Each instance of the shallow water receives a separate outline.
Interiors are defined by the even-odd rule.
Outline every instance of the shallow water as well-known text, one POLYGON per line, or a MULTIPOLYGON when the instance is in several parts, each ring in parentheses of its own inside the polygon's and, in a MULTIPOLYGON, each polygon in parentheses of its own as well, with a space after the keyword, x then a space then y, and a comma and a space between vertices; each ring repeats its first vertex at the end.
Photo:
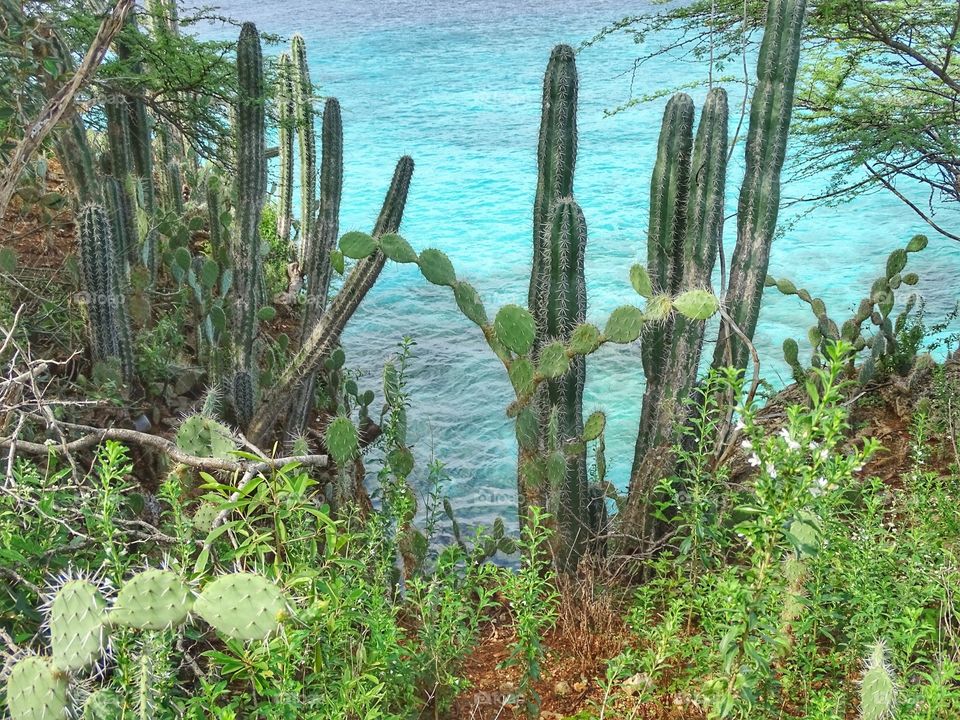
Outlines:
MULTIPOLYGON (((479 289, 491 316, 502 303, 525 303, 531 251, 531 220, 542 73, 554 43, 578 44, 609 22, 643 9, 642 3, 619 0, 419 0, 336 0, 324 2, 222 1, 223 12, 239 20, 253 20, 263 32, 287 35, 299 30, 307 39, 314 82, 342 103, 346 170, 341 230, 371 228, 398 156, 410 153, 416 160, 416 170, 401 232, 415 248, 439 247, 451 257, 459 275, 479 289)), ((464 524, 487 523, 500 514, 510 523, 515 512, 515 440, 504 410, 513 394, 501 365, 486 347, 478 330, 458 312, 449 290, 426 284, 414 267, 389 265, 343 337, 350 363, 369 375, 362 384, 379 388, 378 372, 403 335, 418 343, 409 375, 412 400, 410 433, 422 477, 429 457, 443 459, 452 478, 446 490, 464 524)), ((638 51, 630 38, 618 37, 583 51, 578 60, 581 82, 576 196, 585 213, 590 233, 587 253, 588 317, 598 323, 618 304, 637 301, 627 278, 629 266, 644 260, 649 184, 664 98, 605 119, 603 111, 627 100, 630 78, 623 75, 638 51)), ((789 208, 780 215, 788 229, 773 246, 770 270, 823 297, 833 317, 847 318, 883 267, 887 254, 927 226, 893 196, 875 193, 838 208, 789 208)), ((604 348, 589 360, 585 409, 602 408, 607 412, 608 477, 623 487, 629 470, 643 388, 638 346, 604 348)), ((802 338, 813 319, 803 302, 771 292, 765 296, 756 340, 764 377, 777 386, 789 378, 779 349, 785 336, 802 338)), ((909 264, 923 278, 917 289, 926 297, 929 318, 937 320, 955 303, 960 245, 932 234, 929 248, 909 264)), ((636 95, 705 77, 705 66, 663 56, 641 68, 633 81, 636 95)), ((818 194, 826 178, 785 186, 784 198, 818 194)), ((735 169, 727 190, 729 209, 734 211, 739 180, 735 169)), ((957 211, 940 208, 938 220, 957 227, 957 211)), ((727 257, 731 255, 736 223, 726 229, 727 257)), ((741 89, 731 85, 731 109, 740 107, 741 89)), ((234 28, 208 28, 216 36, 234 36, 234 28)), ((699 107, 706 91, 692 92, 699 107)), ((733 158, 742 163, 742 143, 733 158)))

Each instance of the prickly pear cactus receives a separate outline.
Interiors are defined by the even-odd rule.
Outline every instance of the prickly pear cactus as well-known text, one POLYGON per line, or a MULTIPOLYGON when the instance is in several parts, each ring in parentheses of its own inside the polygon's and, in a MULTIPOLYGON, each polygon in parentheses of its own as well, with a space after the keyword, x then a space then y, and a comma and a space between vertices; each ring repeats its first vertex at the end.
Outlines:
POLYGON ((197 614, 221 633, 233 639, 250 641, 261 640, 277 630, 286 612, 286 604, 278 587, 262 576, 250 573, 236 573, 218 578, 207 584, 196 601, 194 609, 197 614))
POLYGON ((237 443, 230 429, 209 417, 202 415, 193 415, 184 420, 177 432, 176 443, 182 450, 195 456, 227 459, 231 457, 233 452, 237 450, 237 443))
POLYGON ((65 672, 78 672, 91 666, 100 658, 105 650, 107 637, 106 624, 106 603, 96 585, 86 580, 67 580, 54 595, 50 608, 49 623, 52 660, 56 669, 65 672))
POLYGON ((36 656, 28 656, 17 662, 9 673, 6 686, 7 704, 11 720, 66 720, 68 708, 68 680, 66 674, 56 669, 47 659, 36 656))
POLYGON ((893 717, 896 706, 897 689, 895 676, 887 661, 885 644, 879 641, 871 647, 869 656, 866 661, 860 691, 861 707, 860 716, 861 720, 886 720, 893 717))
POLYGON ((102 689, 92 692, 82 704, 81 720, 116 720, 123 717, 122 701, 114 692, 102 689))
POLYGON ((126 582, 121 588, 109 614, 110 623, 145 630, 161 630, 182 624, 186 619, 194 603, 193 595, 189 588, 177 574, 168 570, 153 569, 139 573, 126 582))
POLYGON ((334 419, 327 428, 325 435, 325 445, 333 460, 339 467, 343 467, 355 457, 359 446, 359 440, 357 430, 351 420, 343 415, 334 419))

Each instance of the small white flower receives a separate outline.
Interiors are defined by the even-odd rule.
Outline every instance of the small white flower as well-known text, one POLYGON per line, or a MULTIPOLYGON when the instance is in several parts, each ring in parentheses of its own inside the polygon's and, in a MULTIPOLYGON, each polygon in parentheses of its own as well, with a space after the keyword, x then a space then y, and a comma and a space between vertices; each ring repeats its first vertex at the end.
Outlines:
POLYGON ((828 449, 824 448, 820 451, 819 456, 819 458, 824 461, 828 459, 829 455, 828 449))
POLYGON ((738 431, 742 430, 746 427, 742 419, 738 418, 735 425, 735 430, 738 431))
POLYGON ((768 475, 771 479, 777 479, 777 472, 776 468, 772 462, 768 462, 765 467, 766 471, 768 475))
POLYGON ((754 447, 753 446, 751 441, 746 439, 741 442, 741 448, 745 449, 746 450, 750 450, 754 447))
POLYGON ((754 453, 748 460, 749 465, 753 467, 757 467, 760 465, 760 461, 759 457, 754 453))
POLYGON ((818 485, 822 488, 826 487, 827 483, 827 482, 826 478, 821 476, 822 477, 818 477, 816 481, 818 485))

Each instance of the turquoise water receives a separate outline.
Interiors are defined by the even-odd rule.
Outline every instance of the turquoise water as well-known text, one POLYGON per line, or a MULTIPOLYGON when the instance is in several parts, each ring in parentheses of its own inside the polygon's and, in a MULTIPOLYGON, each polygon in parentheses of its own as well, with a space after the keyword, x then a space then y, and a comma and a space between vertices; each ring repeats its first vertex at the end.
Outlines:
MULTIPOLYGON (((451 257, 459 275, 477 287, 492 314, 501 304, 525 302, 530 260, 530 233, 542 73, 554 43, 578 44, 609 22, 642 9, 644 4, 619 0, 523 0, 268 2, 235 1, 221 3, 225 15, 256 22, 261 31, 285 35, 300 31, 307 39, 314 82, 342 103, 346 165, 341 229, 371 229, 397 157, 412 154, 417 166, 401 232, 415 248, 439 247, 451 257)), ((412 399, 410 436, 421 470, 433 455, 444 461, 452 478, 447 490, 460 517, 469 524, 515 514, 515 442, 504 409, 513 395, 502 367, 485 345, 479 331, 459 313, 448 290, 426 284, 414 267, 389 265, 343 337, 350 364, 364 370, 368 387, 378 386, 378 373, 402 336, 409 335, 418 342, 409 377, 412 399)), ((638 51, 630 38, 615 38, 581 52, 580 141, 575 193, 586 214, 590 234, 587 253, 588 317, 599 322, 617 305, 637 300, 626 277, 631 263, 644 259, 649 183, 664 98, 607 119, 602 111, 628 99, 630 77, 623 75, 638 51)), ((796 220, 773 246, 770 273, 787 277, 824 299, 833 317, 846 318, 883 268, 887 254, 927 226, 892 196, 876 193, 839 208, 785 210, 784 221, 796 220)), ((585 405, 606 410, 609 477, 623 487, 629 471, 643 388, 638 346, 606 348, 590 358, 585 405)), ((799 299, 767 294, 756 339, 764 377, 777 386, 788 378, 779 349, 785 336, 803 337, 812 317, 799 299)), ((957 298, 954 281, 960 270, 960 245, 932 235, 929 250, 912 260, 931 319, 941 318, 957 298)), ((638 95, 706 76, 705 66, 665 56, 642 67, 633 81, 638 95)), ((814 179, 784 187, 785 198, 819 194, 827 179, 814 179)), ((728 185, 728 203, 732 213, 739 184, 736 169, 728 185)), ((958 214, 940 207, 938 220, 956 229, 958 214)), ((730 221, 726 233, 727 258, 731 255, 736 221, 730 221)), ((731 107, 739 107, 742 90, 731 85, 731 107)), ((212 28, 216 35, 235 35, 235 29, 212 28)), ((742 142, 734 158, 742 161, 742 142)), ((705 92, 695 91, 698 106, 705 92)))

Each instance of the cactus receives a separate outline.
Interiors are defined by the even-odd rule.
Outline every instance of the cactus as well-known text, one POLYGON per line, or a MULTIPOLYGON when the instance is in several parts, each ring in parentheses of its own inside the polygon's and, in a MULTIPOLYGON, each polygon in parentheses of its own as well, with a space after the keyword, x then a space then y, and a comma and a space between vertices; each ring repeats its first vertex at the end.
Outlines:
POLYGON ((237 443, 229 428, 204 415, 194 415, 185 419, 178 430, 176 436, 176 444, 184 451, 199 457, 224 458, 230 458, 238 448, 237 443))
POLYGON ((537 285, 538 279, 545 276, 540 252, 541 240, 552 217, 552 207, 556 199, 573 196, 573 180, 577 150, 577 136, 576 113, 579 81, 576 67, 574 50, 569 45, 558 45, 552 51, 544 77, 542 99, 542 111, 537 153, 538 165, 538 176, 533 215, 533 260, 527 305, 535 316, 539 316, 537 305, 542 300, 537 285))
POLYGON ((76 672, 86 669, 98 660, 106 649, 106 603, 95 584, 79 579, 65 582, 55 595, 50 608, 49 626, 53 665, 61 672, 76 672))
POLYGON ((110 624, 147 630, 161 630, 182 624, 186 619, 194 603, 191 591, 177 574, 168 570, 147 570, 134 576, 122 586, 109 613, 110 624))
MULTIPOLYGON (((95 585, 87 580, 68 580, 55 593, 49 609, 52 659, 29 654, 16 662, 6 678, 6 699, 11 720, 50 720, 54 718, 81 717, 87 720, 113 719, 122 703, 110 691, 98 690, 90 694, 80 708, 71 707, 69 681, 74 675, 103 659, 106 653, 106 640, 112 627, 124 627, 148 631, 159 631, 181 626, 192 611, 230 639, 241 641, 261 640, 277 630, 288 611, 281 590, 264 577, 249 573, 236 573, 219 577, 209 582, 195 601, 192 591, 181 578, 169 570, 145 570, 124 583, 110 608, 95 585)), ((146 648, 141 658, 140 717, 151 717, 143 712, 149 709, 151 666, 155 653, 146 648)))
MULTIPOLYGON (((273 429, 278 418, 288 410, 299 386, 299 381, 305 374, 317 370, 338 344, 343 329, 379 275, 386 261, 386 256, 378 250, 369 256, 358 261, 338 292, 299 350, 273 387, 264 397, 246 435, 255 443, 262 442, 273 429)), ((413 159, 405 155, 399 160, 372 235, 377 238, 398 232, 414 168, 413 159)))
MULTIPOLYGON (((587 236, 586 224, 582 210, 572 198, 566 197, 554 202, 551 220, 540 239, 539 255, 541 275, 536 280, 538 299, 531 309, 537 328, 533 357, 541 374, 550 379, 538 388, 535 404, 539 412, 539 448, 547 447, 547 417, 552 413, 556 416, 558 445, 578 441, 583 433, 582 397, 586 373, 585 357, 567 358, 564 344, 569 342, 576 327, 586 320, 586 292, 584 274, 584 258, 587 236)), ((586 460, 584 452, 565 459, 564 478, 559 487, 549 489, 546 495, 557 494, 556 503, 549 497, 541 497, 537 504, 548 507, 555 504, 558 531, 555 537, 556 553, 564 569, 575 567, 583 553, 588 534, 586 460)), ((530 503, 533 494, 521 474, 520 497, 530 503)))
POLYGON ((6 690, 7 706, 12 720, 50 720, 60 718, 66 718, 69 705, 67 696, 68 686, 67 675, 56 670, 48 660, 37 656, 27 656, 16 663, 11 670, 7 679, 6 690))
POLYGON ((103 188, 105 204, 109 214, 111 227, 114 233, 114 244, 118 251, 115 261, 123 277, 128 276, 128 262, 135 253, 136 241, 135 223, 131 207, 128 203, 129 196, 119 179, 108 175, 103 181, 103 188))
POLYGON ((885 720, 893 717, 896 706, 897 689, 895 676, 887 661, 887 652, 885 644, 881 641, 874 644, 870 649, 869 655, 865 662, 864 673, 861 681, 860 696, 860 720, 885 720))
POLYGON ((334 419, 328 426, 325 433, 325 445, 333 460, 338 466, 343 467, 353 459, 359 449, 359 439, 357 429, 347 417, 341 416, 334 419))
MULTIPOLYGON (((729 316, 747 337, 752 338, 755 331, 779 207, 781 170, 785 156, 799 56, 806 0, 771 0, 768 5, 766 21, 757 64, 757 82, 751 103, 750 120, 746 143, 746 166, 738 207, 737 240, 733 256, 729 264, 730 276, 726 293, 729 316)), ((723 323, 712 363, 716 367, 746 368, 749 348, 723 323)))
POLYGON ((66 126, 55 138, 57 154, 74 189, 80 206, 101 202, 102 196, 99 180, 99 175, 87 135, 87 128, 79 114, 73 113, 66 126))
POLYGON ((278 83, 276 97, 279 131, 279 158, 280 170, 278 191, 277 234, 281 241, 289 242, 292 218, 294 157, 294 101, 293 70, 289 54, 283 52, 278 59, 278 83))
MULTIPOLYGON (((341 116, 339 102, 334 98, 329 98, 325 103, 321 133, 322 151, 320 182, 320 197, 317 221, 309 236, 303 237, 303 270, 306 287, 306 299, 304 307, 300 341, 302 346, 306 341, 326 307, 331 274, 331 254, 336 244, 339 231, 339 215, 343 184, 343 145, 341 116)), ((305 432, 313 405, 316 376, 315 372, 305 374, 293 403, 288 431, 293 436, 298 436, 305 432)))
POLYGON ((101 205, 89 205, 82 210, 79 217, 80 250, 94 360, 105 361, 115 358, 119 363, 124 380, 131 381, 134 373, 132 341, 125 294, 125 278, 121 277, 117 259, 123 256, 115 244, 108 214, 101 205))
POLYGON ((239 89, 236 111, 237 176, 236 181, 236 220, 231 246, 234 275, 234 326, 235 364, 232 399, 235 418, 242 429, 249 423, 254 411, 255 391, 254 374, 255 370, 254 343, 257 335, 259 300, 262 272, 261 242, 259 228, 266 187, 264 83, 261 46, 258 31, 252 23, 244 23, 237 48, 237 69, 239 89))
POLYGON ((194 604, 194 612, 215 628, 232 639, 248 641, 262 640, 277 629, 285 613, 286 605, 278 588, 264 577, 250 573, 236 573, 220 577, 206 585, 194 604))
POLYGON ((183 181, 180 163, 176 159, 172 159, 166 163, 166 186, 168 207, 180 217, 184 211, 183 190, 183 181))
MULTIPOLYGON (((156 192, 153 173, 152 128, 142 91, 132 88, 125 98, 128 126, 129 145, 133 161, 132 165, 139 182, 141 204, 148 221, 152 223, 156 215, 157 209, 156 192)), ((117 39, 117 53, 120 60, 131 64, 130 72, 133 76, 142 74, 142 64, 136 55, 137 44, 129 40, 139 32, 134 12, 126 17, 127 28, 117 39)), ((158 264, 158 234, 156 228, 150 226, 144 235, 140 259, 149 270, 151 282, 155 281, 158 264)))
POLYGON ((698 319, 698 300, 706 301, 705 318, 716 311, 714 295, 702 291, 709 287, 723 228, 724 195, 727 154, 728 117, 727 96, 723 89, 714 89, 709 92, 703 108, 695 142, 692 138, 693 104, 689 97, 679 94, 670 99, 665 112, 651 190, 651 207, 648 237, 648 268, 651 293, 664 292, 674 295, 683 291, 672 303, 679 312, 654 325, 643 339, 642 356, 647 385, 644 396, 634 456, 634 478, 638 475, 649 451, 671 437, 676 424, 681 418, 684 400, 690 396, 699 369, 705 323, 698 319))
POLYGON ((226 258, 226 233, 222 215, 223 213, 221 179, 215 173, 210 173, 207 178, 206 193, 209 233, 210 256, 217 262, 223 262, 226 258))
POLYGON ((314 124, 314 112, 312 100, 313 86, 310 77, 305 41, 300 34, 294 34, 291 43, 291 49, 293 69, 293 88, 294 112, 300 159, 300 205, 301 217, 299 233, 300 241, 300 266, 306 271, 310 261, 306 256, 308 240, 313 234, 314 217, 316 212, 316 154, 314 124))

